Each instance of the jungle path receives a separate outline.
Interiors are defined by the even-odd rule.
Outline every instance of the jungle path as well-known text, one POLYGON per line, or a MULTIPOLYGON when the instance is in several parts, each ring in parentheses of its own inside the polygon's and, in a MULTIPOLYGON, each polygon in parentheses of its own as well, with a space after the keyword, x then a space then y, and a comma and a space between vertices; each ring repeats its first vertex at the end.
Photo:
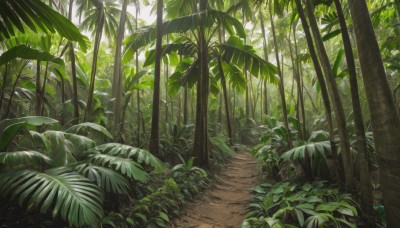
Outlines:
POLYGON ((171 227, 204 228, 225 228, 229 227, 236 228, 243 222, 246 213, 246 209, 251 196, 249 190, 258 183, 257 176, 257 161, 249 154, 245 152, 239 152, 229 160, 226 167, 220 173, 217 177, 217 183, 208 189, 195 201, 188 204, 182 215, 175 223, 176 225, 171 227))

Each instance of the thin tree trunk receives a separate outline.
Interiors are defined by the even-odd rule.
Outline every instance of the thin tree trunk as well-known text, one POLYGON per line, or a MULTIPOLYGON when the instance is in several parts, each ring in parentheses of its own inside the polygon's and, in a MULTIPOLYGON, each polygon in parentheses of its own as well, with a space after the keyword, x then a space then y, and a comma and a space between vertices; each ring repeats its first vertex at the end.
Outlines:
POLYGON ((9 115, 14 94, 15 94, 15 90, 19 80, 22 75, 22 72, 23 70, 26 66, 28 62, 26 61, 23 65, 18 73, 18 74, 14 83, 11 91, 9 101, 6 110, 2 119, 5 119, 9 117, 9 115))
POLYGON ((375 227, 375 220, 372 197, 372 186, 369 171, 369 166, 367 158, 367 146, 361 106, 359 98, 356 70, 350 37, 349 36, 345 19, 342 9, 341 4, 339 0, 334 0, 337 11, 341 29, 347 64, 348 65, 349 77, 354 118, 357 143, 358 158, 360 171, 360 203, 363 213, 362 215, 365 225, 369 227, 375 227))
MULTIPOLYGON (((263 45, 264 57, 267 62, 268 60, 268 47, 266 35, 265 29, 264 20, 261 9, 259 11, 260 20, 260 24, 263 38, 263 45)), ((263 94, 264 98, 263 107, 263 111, 265 115, 268 115, 268 105, 267 80, 264 80, 263 87, 264 87, 263 94)))
POLYGON ((122 43, 124 38, 125 28, 125 24, 127 16, 127 12, 128 0, 124 0, 122 6, 121 14, 120 15, 119 26, 117 32, 116 48, 114 58, 113 78, 112 91, 111 98, 115 98, 114 109, 114 135, 116 140, 118 141, 122 140, 120 138, 123 131, 122 127, 121 118, 121 114, 122 92, 122 81, 123 81, 121 65, 122 59, 122 43))
MULTIPOLYGON (((320 87, 322 97, 325 109, 326 120, 330 137, 331 150, 335 164, 336 178, 340 185, 342 182, 340 173, 341 171, 339 165, 337 149, 337 145, 336 143, 333 124, 331 107, 327 89, 321 67, 319 63, 317 55, 314 46, 312 38, 303 8, 302 8, 300 0, 295 0, 297 11, 302 24, 303 29, 306 37, 307 44, 309 51, 315 70, 320 87)), ((312 97, 310 99, 313 105, 312 97)))
POLYGON ((354 191, 355 187, 354 176, 353 161, 351 153, 345 115, 339 92, 336 83, 331 67, 329 59, 325 49, 314 13, 314 9, 311 0, 306 0, 306 5, 307 13, 309 18, 310 24, 318 51, 321 62, 322 67, 325 73, 325 76, 327 80, 327 86, 331 96, 335 113, 335 114, 342 151, 342 155, 344 167, 345 179, 345 186, 346 190, 350 192, 354 191))
MULTIPOLYGON (((74 111, 74 121, 72 121, 76 123, 79 122, 79 115, 78 96, 78 91, 77 93, 78 88, 77 84, 76 67, 75 63, 76 61, 75 57, 74 46, 72 42, 69 42, 69 54, 71 65, 71 72, 73 87, 72 96, 72 100, 74 111)), ((73 6, 73 0, 70 0, 69 5, 69 12, 68 16, 69 20, 72 20, 73 6)), ((63 106, 65 105, 63 102, 63 106)))
POLYGON ((229 108, 228 97, 227 92, 226 81, 222 66, 222 63, 220 58, 218 58, 218 65, 221 78, 221 82, 223 91, 224 102, 225 106, 225 110, 227 125, 227 131, 230 145, 233 145, 233 138, 231 122, 229 108))
POLYGON ((366 2, 363 0, 349 0, 348 2, 356 36, 357 46, 361 68, 363 74, 364 82, 370 113, 375 142, 375 149, 377 153, 380 172, 383 195, 387 222, 387 227, 394 227, 398 226, 400 211, 400 174, 399 170, 400 164, 400 120, 392 94, 387 80, 385 71, 377 40, 372 25, 366 2))
MULTIPOLYGON (((90 81, 89 90, 86 109, 85 114, 85 121, 89 121, 90 117, 91 119, 92 109, 93 99, 96 74, 97 70, 97 62, 100 45, 105 19, 104 13, 102 13, 101 14, 99 19, 98 17, 98 20, 95 38, 93 55, 93 59, 92 63, 90 81)), ((103 9, 98 9, 102 12, 103 12, 103 9)), ((103 5, 102 5, 98 7, 103 7, 103 5)))
POLYGON ((43 116, 44 112, 44 107, 45 95, 46 85, 48 73, 48 67, 49 63, 47 60, 46 64, 44 76, 43 83, 42 87, 40 92, 41 92, 40 96, 42 101, 40 109, 40 116, 43 116))
POLYGON ((152 107, 152 121, 151 128, 150 143, 149 148, 150 152, 156 156, 159 156, 159 122, 160 90, 160 80, 161 68, 162 46, 162 39, 163 33, 162 29, 163 17, 163 0, 157 0, 157 16, 156 29, 157 33, 156 38, 156 54, 155 59, 154 82, 153 102, 152 107))
MULTIPOLYGON (((138 88, 136 95, 137 101, 136 99, 137 105, 137 139, 136 137, 138 147, 140 146, 141 130, 141 116, 140 97, 140 91, 138 88)), ((135 11, 135 31, 138 31, 138 22, 139 10, 139 6, 137 3, 135 11)), ((139 72, 139 50, 137 50, 135 54, 135 62, 136 72, 139 72)), ((144 130, 144 124, 143 126, 143 132, 144 130)), ((139 79, 138 82, 139 84, 139 79)))
POLYGON ((280 79, 279 87, 281 98, 283 113, 284 124, 287 131, 288 139, 288 149, 292 148, 292 143, 291 134, 288 121, 288 115, 287 111, 285 95, 283 77, 280 64, 279 56, 279 52, 276 35, 272 12, 272 4, 270 0, 268 7, 269 7, 270 20, 272 33, 273 34, 273 38, 275 50, 276 60, 277 64, 278 74, 281 78, 280 79))
POLYGON ((184 89, 184 99, 183 110, 184 108, 183 113, 183 124, 186 125, 188 124, 188 86, 186 82, 184 89))
POLYGON ((5 65, 5 70, 3 76, 3 82, 1 90, 0 99, 0 110, 2 110, 2 106, 4 97, 5 89, 7 81, 8 68, 8 64, 5 65))
POLYGON ((36 69, 36 116, 41 116, 42 97, 41 96, 41 61, 39 60, 37 60, 36 69))
MULTIPOLYGON (((304 99, 303 86, 301 74, 301 68, 299 63, 294 57, 295 64, 297 71, 299 82, 298 88, 299 90, 300 102, 302 117, 302 123, 303 135, 305 139, 307 134, 306 129, 306 123, 305 114, 304 99)), ((297 26, 293 26, 293 30, 294 48, 295 56, 297 56, 298 52, 297 42, 296 29, 297 26)))

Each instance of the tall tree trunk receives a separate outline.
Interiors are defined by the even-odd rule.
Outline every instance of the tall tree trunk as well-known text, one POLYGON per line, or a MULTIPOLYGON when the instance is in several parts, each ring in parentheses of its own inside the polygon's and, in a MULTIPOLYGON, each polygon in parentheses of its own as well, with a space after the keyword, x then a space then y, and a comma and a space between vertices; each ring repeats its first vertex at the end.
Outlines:
POLYGON ((233 140, 232 127, 231 123, 229 107, 227 90, 226 83, 225 75, 224 74, 221 60, 222 59, 218 58, 218 65, 221 78, 221 82, 223 91, 224 102, 225 106, 225 110, 227 125, 227 131, 230 145, 233 145, 233 140))
POLYGON ((314 9, 311 0, 306 0, 306 7, 308 16, 310 23, 311 28, 319 55, 320 59, 327 81, 327 87, 332 99, 338 130, 340 140, 340 144, 342 151, 342 155, 344 167, 345 179, 345 186, 346 190, 350 192, 354 191, 355 187, 354 176, 353 161, 351 153, 345 115, 339 92, 336 83, 332 70, 329 59, 324 46, 318 26, 314 13, 314 9))
MULTIPOLYGON (((299 63, 294 57, 295 64, 296 70, 297 68, 298 82, 299 96, 300 101, 299 103, 301 108, 302 118, 302 123, 303 135, 305 139, 307 134, 306 130, 306 126, 305 111, 304 102, 303 83, 301 75, 301 68, 299 63)), ((294 48, 294 56, 297 56, 298 54, 297 40, 296 31, 296 27, 298 26, 293 26, 293 30, 294 48)))
MULTIPOLYGON (((103 29, 105 21, 105 17, 104 13, 101 13, 99 19, 98 17, 94 46, 92 65, 91 70, 90 81, 89 90, 86 109, 85 112, 85 121, 89 121, 90 117, 91 119, 92 109, 93 99, 96 74, 97 70, 97 62, 98 56, 101 40, 103 29)), ((100 11, 103 12, 103 5, 98 6, 101 8, 100 11)))
MULTIPOLYGON (((138 89, 136 94, 137 110, 137 134, 136 136, 137 144, 138 148, 140 146, 141 130, 141 116, 140 97, 140 90, 138 89)), ((138 31, 138 23, 139 9, 139 4, 137 1, 135 12, 135 31, 138 31)), ((136 72, 139 72, 139 51, 138 49, 135 53, 135 62, 136 72)), ((143 126, 143 132, 144 130, 144 124, 143 126)))
POLYGON ((41 116, 42 99, 41 94, 42 94, 41 91, 41 61, 39 60, 37 60, 36 69, 36 116, 41 116))
MULTIPOLYGON (((208 141, 208 104, 209 80, 208 57, 208 51, 207 42, 205 36, 205 15, 201 19, 202 23, 199 27, 199 52, 198 54, 200 62, 200 74, 198 78, 197 85, 197 91, 196 114, 196 122, 193 149, 196 159, 195 161, 196 165, 203 167, 209 167, 209 160, 208 156, 209 152, 208 141)), ((205 11, 207 6, 207 0, 200 0, 200 11, 205 11)))
POLYGON ((398 220, 400 213, 400 174, 399 170, 400 164, 400 120, 392 94, 387 80, 385 71, 377 40, 372 25, 366 2, 363 0, 349 0, 349 6, 356 36, 357 46, 359 57, 371 118, 372 125, 375 141, 375 149, 377 153, 380 172, 383 195, 387 222, 387 227, 394 227, 398 226, 398 220))
MULTIPOLYGON (((76 123, 79 122, 79 113, 78 98, 78 94, 77 90, 78 90, 77 82, 76 67, 75 63, 76 61, 75 57, 74 46, 72 42, 69 42, 69 55, 71 64, 72 84, 73 82, 72 89, 72 100, 74 111, 74 121, 72 121, 76 123)), ((73 6, 73 0, 70 0, 69 5, 69 12, 68 16, 69 20, 72 20, 73 6)))
POLYGON ((345 19, 342 9, 341 4, 339 0, 334 0, 338 15, 345 52, 348 68, 352 102, 355 127, 357 142, 358 157, 360 173, 360 203, 363 213, 362 217, 366 226, 371 227, 375 227, 375 220, 372 197, 372 186, 369 171, 369 166, 367 158, 367 148, 366 139, 361 106, 359 98, 358 84, 357 79, 355 63, 350 39, 345 19))
POLYGON ((188 124, 188 86, 186 82, 184 89, 184 94, 183 109, 184 109, 183 112, 183 124, 186 125, 188 124))
POLYGON ((273 37, 275 52, 276 60, 277 64, 278 74, 281 78, 280 77, 279 87, 282 105, 283 113, 284 124, 287 131, 288 137, 288 146, 289 150, 292 146, 292 143, 291 134, 288 121, 288 115, 287 111, 285 95, 284 87, 284 83, 279 57, 279 52, 275 29, 273 18, 272 9, 272 1, 270 1, 268 6, 269 10, 271 27, 273 37))
POLYGON ((40 94, 41 92, 40 96, 42 101, 41 103, 40 112, 40 116, 43 116, 44 112, 45 95, 47 79, 48 75, 48 70, 49 62, 47 61, 46 63, 44 75, 42 89, 41 87, 40 94))
POLYGON ((5 66, 5 70, 3 75, 3 79, 0 95, 0 110, 1 112, 3 105, 2 107, 5 91, 7 81, 8 71, 8 62, 5 66))
MULTIPOLYGON (((261 32, 262 30, 263 45, 264 57, 267 62, 268 60, 268 45, 267 41, 265 28, 264 21, 264 16, 263 18, 261 7, 259 11, 260 20, 261 32)), ((263 95, 264 99, 263 106, 263 113, 266 115, 268 115, 268 105, 267 80, 264 80, 263 84, 264 89, 263 90, 263 95)))
POLYGON ((156 54, 155 59, 154 82, 153 102, 152 107, 152 121, 151 126, 150 145, 149 149, 152 154, 159 156, 159 117, 160 95, 160 80, 161 68, 162 46, 162 39, 163 33, 162 29, 163 17, 163 0, 157 0, 157 16, 156 29, 157 33, 156 38, 156 54))
POLYGON ((123 130, 122 128, 121 117, 122 90, 122 83, 123 79, 122 74, 122 68, 121 64, 122 58, 122 43, 124 38, 125 28, 125 24, 127 16, 127 12, 128 0, 124 0, 122 6, 117 34, 116 46, 114 58, 113 79, 111 98, 115 98, 114 109, 114 135, 116 140, 119 141, 123 130))
MULTIPOLYGON (((307 44, 309 51, 314 67, 320 87, 322 97, 324 105, 325 110, 326 120, 330 137, 331 150, 335 164, 336 178, 340 185, 342 182, 340 173, 341 171, 338 159, 337 146, 335 138, 333 122, 332 115, 331 106, 325 81, 319 61, 314 46, 311 34, 304 11, 301 4, 301 0, 295 0, 297 11, 302 24, 303 29, 306 37, 307 44)), ((311 101, 312 103, 312 97, 310 97, 311 101)))

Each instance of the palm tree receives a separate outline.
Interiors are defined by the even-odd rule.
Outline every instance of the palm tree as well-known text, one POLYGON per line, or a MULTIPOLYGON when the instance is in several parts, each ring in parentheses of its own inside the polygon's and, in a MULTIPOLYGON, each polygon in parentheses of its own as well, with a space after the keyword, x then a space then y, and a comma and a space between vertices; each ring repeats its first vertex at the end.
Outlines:
POLYGON ((358 51, 370 113, 375 142, 375 148, 378 156, 383 194, 387 224, 388 227, 395 227, 398 223, 398 216, 400 213, 400 198, 398 194, 400 187, 400 172, 397 171, 400 166, 400 120, 386 76, 385 70, 378 44, 371 21, 367 5, 365 0, 349 0, 349 7, 356 37, 358 51))
POLYGON ((114 17, 121 12, 119 10, 115 4, 107 1, 105 6, 101 0, 93 0, 89 1, 82 1, 78 9, 78 16, 86 15, 87 16, 80 26, 83 28, 92 30, 95 35, 95 39, 94 43, 92 64, 90 78, 89 90, 88 95, 84 119, 87 120, 91 118, 91 115, 93 103, 93 95, 94 91, 95 81, 97 70, 97 62, 103 30, 109 39, 114 38, 116 34, 115 28, 118 28, 118 24, 114 17))

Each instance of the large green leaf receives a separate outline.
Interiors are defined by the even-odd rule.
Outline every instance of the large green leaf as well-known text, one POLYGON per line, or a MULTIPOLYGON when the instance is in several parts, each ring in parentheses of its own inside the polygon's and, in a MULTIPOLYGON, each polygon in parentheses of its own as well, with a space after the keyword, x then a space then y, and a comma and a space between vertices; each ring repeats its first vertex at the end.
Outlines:
POLYGON ((119 156, 119 157, 132 159, 137 162, 143 164, 149 165, 153 167, 157 172, 164 170, 164 166, 162 162, 148 151, 138 148, 127 145, 116 143, 110 143, 106 144, 100 145, 86 152, 89 153, 98 153, 110 155, 115 156, 119 156))
POLYGON ((96 154, 91 157, 90 162, 96 165, 99 165, 105 167, 111 168, 130 178, 143 182, 146 182, 148 179, 148 174, 144 171, 142 166, 139 164, 128 158, 117 157, 112 155, 104 154, 96 154))
POLYGON ((52 55, 46 51, 41 51, 33 49, 25 45, 20 45, 13 47, 0 55, 0 66, 10 61, 15 58, 30 59, 45 61, 50 61, 59 64, 64 64, 63 60, 52 55))
POLYGON ((15 152, 0 152, 0 163, 9 168, 14 168, 22 166, 28 166, 33 165, 37 166, 45 164, 51 164, 52 160, 47 156, 39 152, 35 151, 17 151, 15 152))
POLYGON ((87 37, 81 34, 78 28, 73 23, 63 16, 41 1, 39 0, 26 0, 22 1, 14 0, 0 0, 1 9, 0 12, 0 42, 15 35, 16 29, 24 33, 27 27, 35 33, 43 32, 48 33, 58 32, 61 36, 73 41, 77 41, 84 52, 87 50, 89 41, 87 37))
POLYGON ((222 60, 227 63, 234 64, 240 67, 247 67, 251 74, 255 76, 260 76, 272 83, 278 83, 278 78, 276 77, 277 69, 274 65, 258 56, 255 52, 254 48, 248 45, 245 45, 240 38, 235 36, 231 36, 225 44, 220 44, 219 47, 221 51, 222 55, 222 60))
POLYGON ((107 192, 111 192, 121 194, 129 194, 129 185, 125 178, 120 174, 116 172, 111 169, 103 167, 90 164, 82 164, 76 167, 76 171, 87 178, 96 183, 96 184, 107 192))
MULTIPOLYGON (((178 33, 183 33, 192 30, 198 29, 200 25, 207 27, 210 27, 216 24, 222 25, 226 30, 230 34, 236 34, 241 37, 245 37, 245 34, 243 26, 240 21, 226 13, 221 11, 213 10, 207 10, 170 20, 163 23, 163 34, 178 33)), ((138 50, 138 49, 147 45, 154 41, 156 37, 156 31, 154 25, 149 27, 145 27, 128 37, 124 42, 126 44, 127 48, 123 58, 123 63, 126 63, 132 59, 134 52, 138 50)))
POLYGON ((42 213, 46 213, 50 209, 54 218, 59 216, 70 224, 70 226, 80 227, 85 226, 97 226, 103 215, 102 205, 104 197, 101 189, 95 185, 88 179, 76 173, 70 171, 64 168, 46 170, 44 173, 38 171, 28 170, 16 170, 4 173, 0 175, 0 194, 6 199, 17 202, 21 206, 38 210, 42 213))
MULTIPOLYGON (((162 47, 162 54, 163 56, 169 54, 173 52, 179 52, 179 54, 185 55, 194 56, 197 50, 197 47, 194 43, 190 42, 176 43, 178 42, 175 43, 167 44, 162 47)), ((149 51, 149 52, 145 62, 143 66, 144 67, 148 66, 154 63, 155 59, 155 49, 153 49, 149 51)))
POLYGON ((91 130, 102 134, 106 136, 111 139, 113 139, 112 135, 108 132, 106 128, 98 124, 89 122, 85 122, 87 123, 83 123, 75 125, 67 129, 65 132, 76 134, 80 134, 87 135, 87 132, 91 130))
POLYGON ((26 117, 10 119, 7 119, 0 121, 0 150, 3 150, 20 130, 26 127, 30 128, 36 126, 49 125, 53 124, 58 123, 58 121, 50 118, 37 116, 28 116, 26 117))

